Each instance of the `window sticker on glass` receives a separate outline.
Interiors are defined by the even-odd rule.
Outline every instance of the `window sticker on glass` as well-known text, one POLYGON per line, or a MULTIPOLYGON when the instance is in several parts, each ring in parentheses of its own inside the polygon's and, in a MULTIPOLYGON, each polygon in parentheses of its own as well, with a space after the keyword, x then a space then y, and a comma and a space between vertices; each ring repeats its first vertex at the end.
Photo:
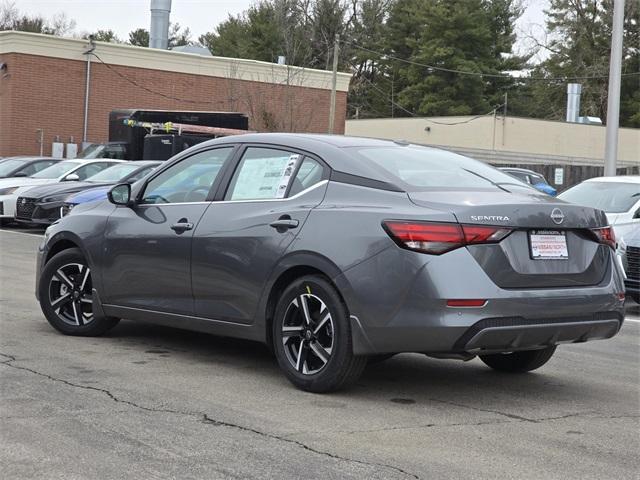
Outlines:
POLYGON ((229 198, 235 200, 272 199, 285 197, 288 183, 301 156, 287 152, 269 149, 249 148, 241 163, 232 182, 232 189, 229 198))
POLYGON ((290 180, 292 175, 296 168, 298 162, 301 156, 293 153, 289 158, 283 170, 278 187, 276 193, 276 198, 284 198, 290 180))

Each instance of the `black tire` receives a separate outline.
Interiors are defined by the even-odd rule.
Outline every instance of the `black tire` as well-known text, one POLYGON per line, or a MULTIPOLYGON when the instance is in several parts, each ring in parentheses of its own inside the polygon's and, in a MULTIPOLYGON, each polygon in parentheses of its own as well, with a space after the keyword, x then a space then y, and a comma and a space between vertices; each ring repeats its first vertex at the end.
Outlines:
POLYGON ((548 362, 556 350, 556 345, 545 349, 520 351, 504 354, 499 354, 479 355, 480 359, 487 365, 492 368, 499 371, 514 373, 520 373, 534 370, 542 366, 548 362))
POLYGON ((338 390, 353 384, 359 378, 367 363, 367 357, 353 355, 351 331, 348 311, 336 289, 321 275, 309 275, 296 280, 284 290, 277 304, 272 327, 273 348, 278 362, 288 379, 297 387, 306 391, 320 393, 338 390), (304 315, 303 302, 309 315, 304 315))
POLYGON ((38 290, 41 309, 49 323, 57 330, 66 335, 81 336, 100 336, 112 328, 118 323, 119 319, 111 317, 93 316, 92 307, 93 300, 91 278, 91 272, 81 251, 75 247, 63 251, 57 254, 46 263, 39 281, 38 290))
POLYGON ((367 357, 367 364, 370 365, 374 365, 385 361, 391 358, 397 354, 393 353, 388 353, 390 354, 385 354, 371 355, 367 357))

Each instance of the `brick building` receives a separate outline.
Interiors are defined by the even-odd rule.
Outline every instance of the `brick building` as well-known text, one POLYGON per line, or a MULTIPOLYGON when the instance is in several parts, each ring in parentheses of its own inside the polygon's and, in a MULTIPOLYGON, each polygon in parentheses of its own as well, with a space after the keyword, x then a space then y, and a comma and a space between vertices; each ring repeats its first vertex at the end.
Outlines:
MULTIPOLYGON (((83 138, 88 57, 91 57, 87 125, 87 142, 100 142, 108 140, 108 114, 112 109, 123 108, 244 112, 249 115, 251 130, 267 131, 327 132, 330 104, 332 72, 247 60, 208 56, 97 42, 93 55, 86 55, 88 41, 20 32, 0 31, 0 83, 0 156, 38 154, 42 137, 44 154, 50 154, 52 142, 57 138, 62 142, 82 143, 83 138)), ((350 74, 338 73, 334 132, 345 133, 346 99, 350 78, 350 74)))

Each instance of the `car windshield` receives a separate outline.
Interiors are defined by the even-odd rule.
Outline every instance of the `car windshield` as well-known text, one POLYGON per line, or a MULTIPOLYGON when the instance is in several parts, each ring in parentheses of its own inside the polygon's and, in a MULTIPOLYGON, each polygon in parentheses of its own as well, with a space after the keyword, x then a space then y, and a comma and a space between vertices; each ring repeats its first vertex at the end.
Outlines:
POLYGON ((0 175, 5 175, 12 172, 17 168, 18 168, 27 162, 23 160, 14 159, 16 160, 7 160, 0 163, 0 175))
POLYGON ((379 166, 397 182, 399 180, 410 187, 414 187, 418 189, 429 188, 451 188, 452 186, 464 188, 495 188, 499 185, 522 185, 509 175, 481 162, 450 152, 412 145, 413 146, 381 147, 368 147, 355 149, 356 155, 379 166))
POLYGON ((102 183, 117 182, 131 174, 140 167, 140 165, 130 164, 120 164, 106 169, 86 179, 89 182, 102 183))
POLYGON ((82 151, 78 154, 77 158, 87 159, 91 159, 100 158, 102 152, 105 148, 105 144, 92 144, 88 146, 82 151))
POLYGON ((628 211, 640 198, 640 184, 633 183, 611 182, 583 182, 563 192, 559 197, 563 200, 573 203, 602 210, 607 213, 623 213, 628 211))
POLYGON ((67 173, 79 165, 79 162, 67 161, 62 161, 42 170, 31 177, 31 178, 52 179, 57 178, 67 173))

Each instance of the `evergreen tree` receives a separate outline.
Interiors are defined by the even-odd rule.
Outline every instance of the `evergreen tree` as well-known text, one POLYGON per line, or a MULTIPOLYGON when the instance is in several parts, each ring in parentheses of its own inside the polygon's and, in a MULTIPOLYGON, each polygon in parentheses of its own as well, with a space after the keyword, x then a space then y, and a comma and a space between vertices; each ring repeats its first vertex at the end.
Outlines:
MULTIPOLYGON (((593 79, 575 79, 576 83, 582 83, 581 115, 596 116, 606 122, 608 83, 613 7, 613 0, 551 0, 547 15, 547 27, 552 40, 546 47, 551 53, 548 59, 536 68, 531 75, 552 77, 593 76, 601 78, 593 79)), ((532 82, 528 93, 531 99, 531 114, 537 117, 563 119, 566 107, 566 81, 551 82, 532 82)), ((623 73, 638 73, 640 60, 640 3, 632 1, 626 2, 623 47, 623 73)), ((620 125, 640 127, 640 76, 622 77, 620 125)))

